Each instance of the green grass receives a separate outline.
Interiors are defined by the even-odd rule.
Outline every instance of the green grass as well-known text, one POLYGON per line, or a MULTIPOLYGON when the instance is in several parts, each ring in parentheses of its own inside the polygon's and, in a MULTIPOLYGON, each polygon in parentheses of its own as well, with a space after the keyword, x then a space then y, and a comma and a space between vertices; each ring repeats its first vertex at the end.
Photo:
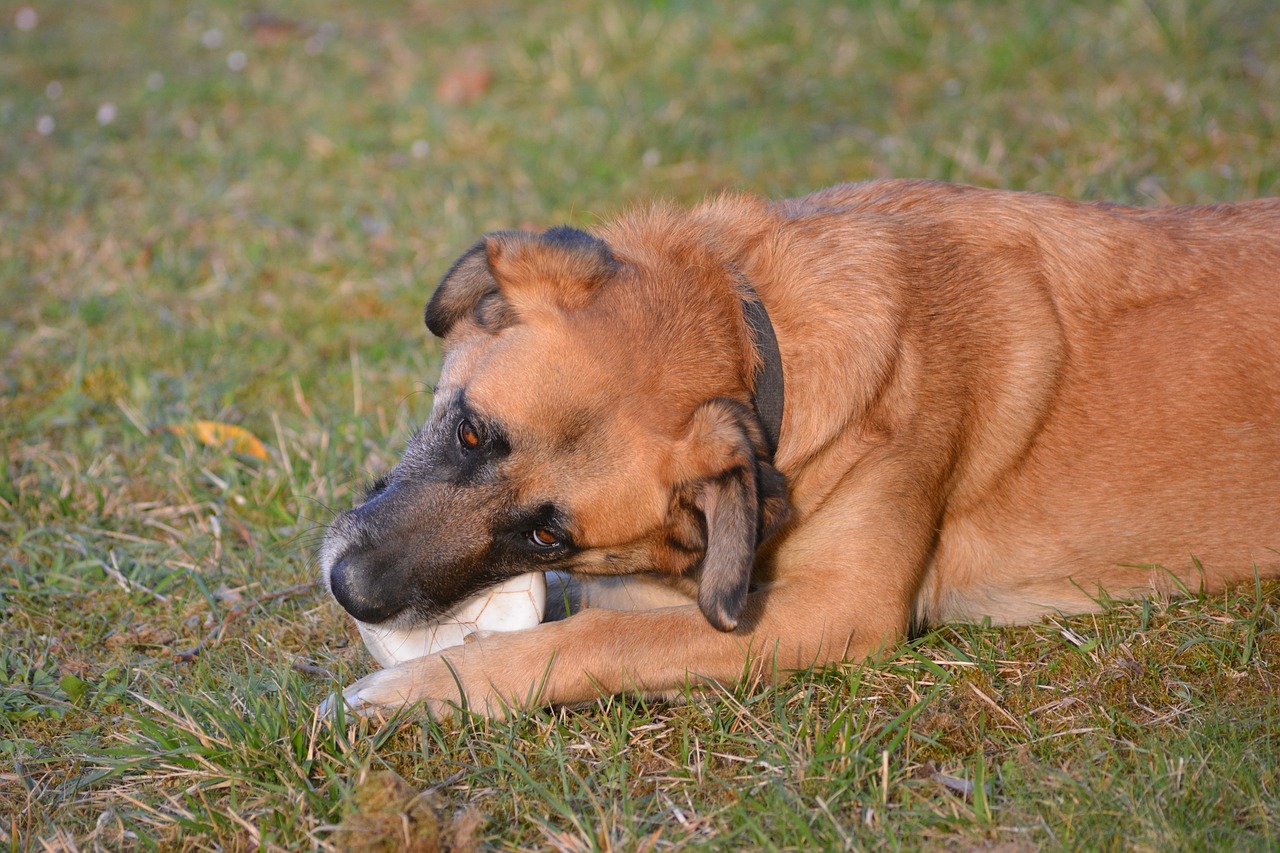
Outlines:
POLYGON ((987 2, 818 4, 765 0, 651 3, 272 3, 295 28, 246 27, 242 3, 38 2, 35 30, 16 28, 16 6, 0 12, 0 806, 0 842, 9 849, 299 849, 381 837, 392 850, 406 827, 421 842, 528 849, 1276 849, 1280 842, 1280 618, 1274 585, 1200 599, 1118 606, 1112 614, 1015 629, 941 628, 877 668, 839 667, 770 688, 750 685, 672 705, 617 698, 583 710, 540 711, 509 723, 319 725, 314 704, 371 666, 349 624, 311 580, 318 526, 351 501, 363 479, 392 461, 412 424, 425 414, 438 353, 419 317, 431 287, 453 257, 486 228, 590 222, 655 195, 691 201, 725 187, 792 196, 843 180, 916 175, 1146 204, 1280 195, 1280 10, 1268 0, 1092 4, 987 2), (266 443, 265 460, 164 429, 201 419, 240 425, 266 443), (486 67, 494 82, 476 100, 452 104, 436 96, 437 81, 462 67, 486 67))

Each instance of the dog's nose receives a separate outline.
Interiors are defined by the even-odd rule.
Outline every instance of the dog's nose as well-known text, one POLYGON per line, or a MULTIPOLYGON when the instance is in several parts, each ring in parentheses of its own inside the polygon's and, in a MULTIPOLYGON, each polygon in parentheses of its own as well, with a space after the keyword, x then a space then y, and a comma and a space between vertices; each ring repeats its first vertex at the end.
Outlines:
POLYGON ((379 624, 393 617, 405 608, 406 601, 390 599, 374 580, 375 573, 348 556, 340 559, 332 566, 329 577, 332 594, 348 613, 358 620, 368 624, 379 624))

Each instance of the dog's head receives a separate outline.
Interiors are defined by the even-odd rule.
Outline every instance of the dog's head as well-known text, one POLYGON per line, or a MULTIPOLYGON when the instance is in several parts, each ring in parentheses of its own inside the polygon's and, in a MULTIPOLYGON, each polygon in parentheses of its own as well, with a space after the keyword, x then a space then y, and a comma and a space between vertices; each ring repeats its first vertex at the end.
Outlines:
POLYGON ((678 251, 654 246, 635 248, 624 258, 602 240, 571 228, 556 228, 541 234, 502 232, 486 235, 448 271, 426 308, 426 325, 445 340, 445 360, 428 422, 410 439, 401 462, 369 489, 362 504, 337 518, 325 539, 320 560, 327 583, 338 601, 361 622, 403 624, 429 620, 489 585, 520 573, 553 569, 590 574, 656 573, 697 579, 699 607, 713 625, 724 631, 736 627, 746 596, 757 547, 787 515, 786 481, 768 460, 764 434, 749 401, 755 354, 731 270, 687 245, 678 251))

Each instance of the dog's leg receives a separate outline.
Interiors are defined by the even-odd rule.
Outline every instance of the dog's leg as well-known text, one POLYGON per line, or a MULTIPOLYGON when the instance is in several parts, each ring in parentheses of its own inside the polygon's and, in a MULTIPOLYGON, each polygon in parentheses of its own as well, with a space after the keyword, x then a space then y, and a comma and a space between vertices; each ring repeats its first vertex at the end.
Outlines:
MULTIPOLYGON (((849 658, 861 658, 904 634, 909 608, 901 606, 899 619, 875 619, 855 629, 839 614, 824 620, 820 610, 830 607, 830 597, 796 594, 795 588, 775 588, 752 597, 742 628, 725 634, 714 629, 695 605, 647 611, 586 610, 566 619, 521 632, 482 635, 460 647, 375 672, 343 691, 348 706, 359 713, 424 701, 433 714, 448 713, 450 704, 460 703, 481 714, 501 717, 507 709, 546 704, 577 704, 622 691, 658 695, 680 690, 687 684, 736 682, 745 675, 776 676, 784 672, 849 658)), ((873 590, 862 589, 872 599, 879 598, 873 590)))
POLYGON ((458 702, 479 713, 500 717, 507 709, 547 704, 576 704, 626 690, 654 695, 678 691, 687 684, 736 682, 745 675, 775 677, 781 673, 845 659, 860 660, 905 636, 918 580, 933 537, 933 526, 918 521, 933 516, 905 507, 902 488, 863 490, 854 485, 833 496, 777 549, 775 579, 767 589, 751 594, 737 630, 718 632, 695 605, 632 612, 588 609, 562 620, 515 633, 478 635, 472 643, 370 674, 344 691, 344 700, 358 713, 422 702, 435 714, 445 713, 458 702))

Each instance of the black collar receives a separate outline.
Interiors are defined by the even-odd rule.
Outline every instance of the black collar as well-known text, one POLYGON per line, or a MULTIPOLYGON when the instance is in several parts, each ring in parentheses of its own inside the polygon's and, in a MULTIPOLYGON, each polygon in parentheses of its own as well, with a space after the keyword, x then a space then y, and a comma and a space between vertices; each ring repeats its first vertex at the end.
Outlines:
POLYGON ((753 335, 755 347, 761 357, 762 365, 755 375, 752 404, 764 430, 771 461, 778 448, 783 418, 784 404, 784 378, 780 352, 774 330, 768 314, 757 293, 745 279, 741 278, 747 296, 742 299, 744 315, 753 335))

